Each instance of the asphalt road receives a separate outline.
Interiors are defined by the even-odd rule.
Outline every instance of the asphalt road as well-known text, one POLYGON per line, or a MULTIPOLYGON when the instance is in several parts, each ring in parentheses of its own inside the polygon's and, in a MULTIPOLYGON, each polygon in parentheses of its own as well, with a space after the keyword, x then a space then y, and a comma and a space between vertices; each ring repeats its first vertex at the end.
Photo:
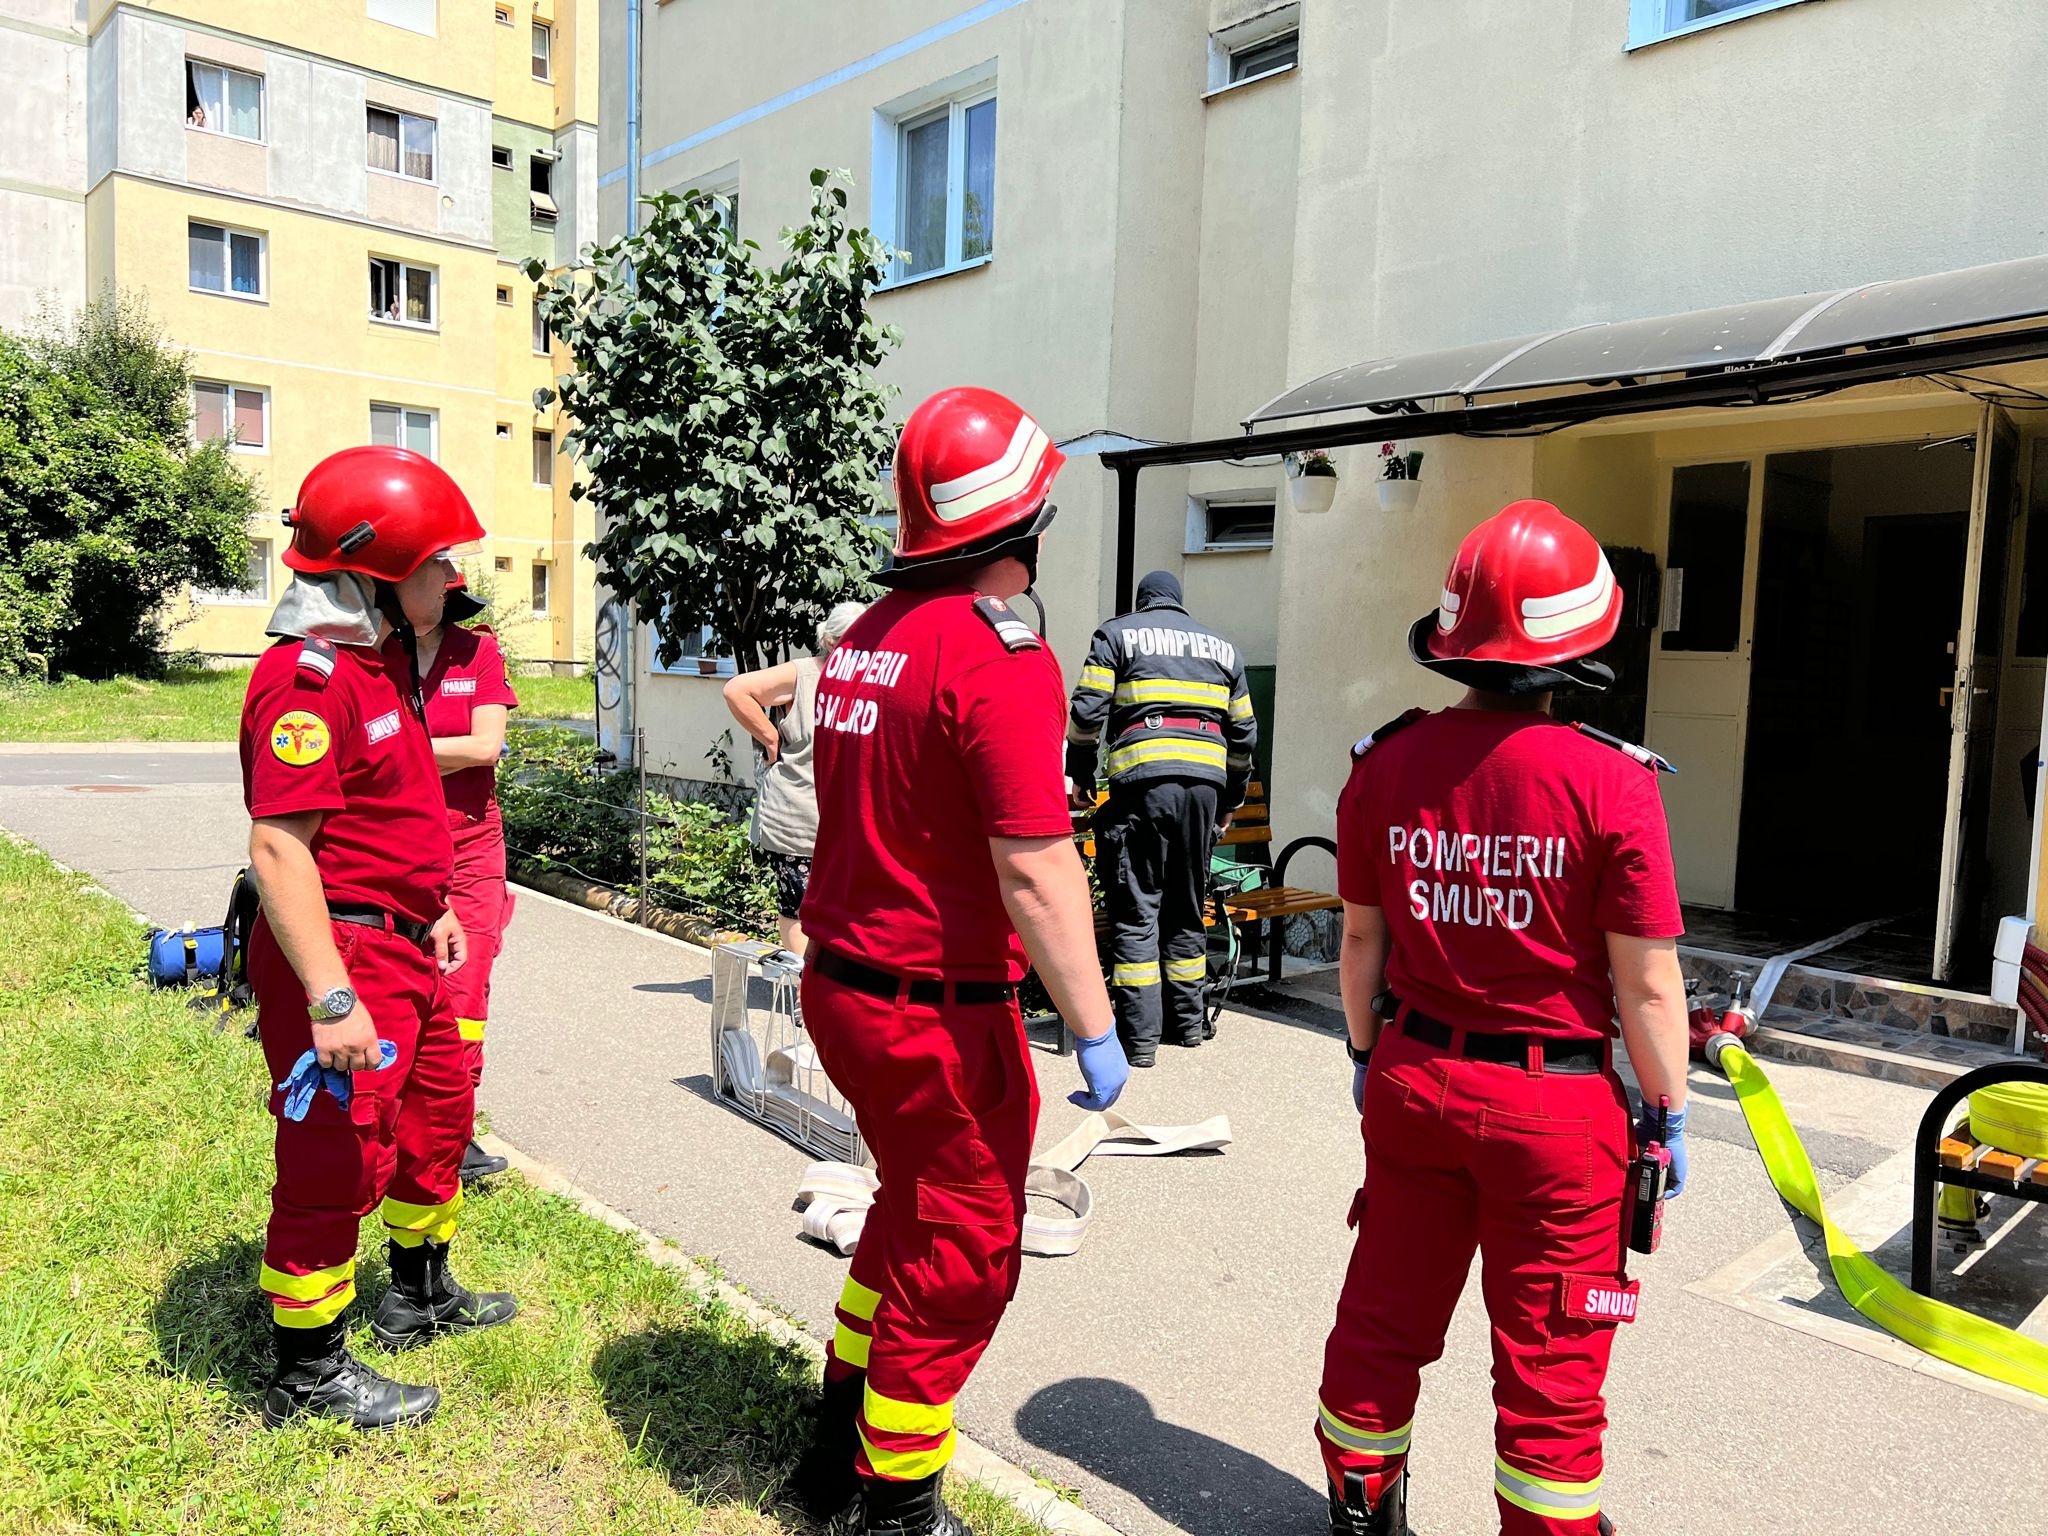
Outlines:
MULTIPOLYGON (((1215 1043, 1138 1076, 1123 1107, 1140 1120, 1167 1125, 1228 1113, 1238 1140, 1220 1156, 1092 1162, 1096 1220, 1078 1257, 1028 1262, 1017 1303, 960 1403, 962 1429, 1052 1481, 1077 1488, 1088 1508, 1130 1536, 1265 1536, 1322 1531, 1320 1470, 1310 1436, 1322 1342, 1350 1241, 1343 1219, 1361 1168, 1347 1063, 1334 1036, 1311 1024, 1232 1013, 1215 1043)), ((1671 1212, 1664 1251, 1642 1265, 1642 1319, 1619 1341, 1611 1380, 1606 1507, 1621 1528, 1722 1536, 1948 1529, 2027 1536, 2042 1529, 2038 1446, 2048 1421, 2030 1409, 1909 1370, 1683 1289, 1787 1229, 1724 1084, 1699 1076, 1692 1125, 1693 1188, 1671 1212)), ((482 1101, 497 1133, 825 1335, 844 1262, 799 1240, 789 1204, 806 1155, 711 1099, 708 955, 525 891, 498 971, 482 1101)), ((230 753, 26 753, 0 753, 0 820, 158 920, 215 919, 246 835, 230 753)), ((1487 1348, 1475 1283, 1461 1305, 1443 1362, 1429 1371, 1415 1429, 1414 1520, 1431 1534, 1493 1530, 1487 1348)), ((1865 1173, 1903 1143, 1927 1096, 1895 1085, 1773 1062, 1769 1069, 1831 1190, 1865 1173)), ((1041 1059, 1045 1143, 1071 1125, 1072 1062, 1041 1059)))

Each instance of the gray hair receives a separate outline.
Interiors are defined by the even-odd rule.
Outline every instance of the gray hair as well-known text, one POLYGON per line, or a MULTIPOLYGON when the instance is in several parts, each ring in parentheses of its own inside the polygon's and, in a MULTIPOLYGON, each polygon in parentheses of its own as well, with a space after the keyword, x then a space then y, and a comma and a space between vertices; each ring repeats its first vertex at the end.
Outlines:
POLYGON ((816 631, 818 653, 822 655, 834 649, 843 639, 845 635, 866 610, 867 604, 846 600, 834 606, 819 624, 816 631))

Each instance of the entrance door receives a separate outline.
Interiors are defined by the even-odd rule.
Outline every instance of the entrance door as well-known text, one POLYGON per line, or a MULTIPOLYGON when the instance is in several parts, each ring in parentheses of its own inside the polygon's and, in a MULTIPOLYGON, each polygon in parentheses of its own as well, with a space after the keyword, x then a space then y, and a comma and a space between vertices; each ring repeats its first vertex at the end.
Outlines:
POLYGON ((1987 830, 1990 818, 1994 743, 2003 631, 2006 563, 2010 532, 2020 507, 2019 438, 2011 419, 2000 408, 1989 407, 1979 437, 1977 478, 1971 513, 1961 621, 1956 643, 1953 683, 1943 691, 1950 710, 1950 759, 1935 937, 1934 977, 1948 981, 1962 969, 1974 970, 1988 936, 1985 898, 1988 891, 1987 830))
POLYGON ((1652 648, 1647 741, 1680 769, 1661 781, 1682 900, 1722 908, 1733 906, 1749 688, 1754 590, 1762 479, 1755 463, 1744 460, 1675 466, 1670 476, 1670 509, 1661 556, 1666 574, 1658 628, 1652 648))

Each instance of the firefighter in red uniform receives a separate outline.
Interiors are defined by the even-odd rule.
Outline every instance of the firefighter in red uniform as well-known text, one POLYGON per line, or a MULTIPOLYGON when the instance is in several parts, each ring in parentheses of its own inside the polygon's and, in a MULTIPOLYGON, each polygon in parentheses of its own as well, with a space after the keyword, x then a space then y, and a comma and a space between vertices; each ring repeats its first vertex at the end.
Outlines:
POLYGON ((283 559, 296 575, 269 628, 282 638, 254 668, 239 733, 252 866, 263 904, 247 960, 276 1115, 276 1178, 259 1282, 272 1307, 277 1366, 262 1409, 272 1427, 303 1411, 373 1428, 424 1420, 439 1404, 435 1388, 396 1384, 355 1359, 343 1337, 361 1218, 379 1207, 390 1239, 391 1285, 373 1321, 373 1336, 388 1349, 511 1320, 517 1306, 507 1294, 471 1294, 450 1277, 446 1256, 462 1199, 457 1172, 474 1114, 467 1055, 442 976, 461 967, 466 941, 448 905, 452 844, 409 647, 386 653, 382 641, 437 624, 453 569, 445 552, 483 533, 457 485, 427 458, 401 449, 360 447, 333 454, 311 470, 289 519, 294 539, 283 559))
POLYGON ((801 919, 810 943, 801 994, 806 1025, 825 1069, 853 1106, 882 1183, 842 1292, 815 1442, 795 1478, 801 1496, 821 1516, 837 1515, 858 1491, 867 1536, 972 1536, 941 1498, 940 1479, 954 1449, 953 1404, 1018 1285, 1025 1175, 1037 1119, 1038 1094, 1016 995, 1027 955, 1077 1039, 1083 1108, 1107 1108, 1128 1078, 1096 952, 1087 882, 1073 841, 1061 760, 1067 707, 1060 669, 1049 648, 1006 604, 1034 580, 1040 535, 1054 515, 1047 494, 1064 456, 1014 403, 985 389, 951 389, 924 402, 905 424, 893 465, 900 521, 894 557, 879 579, 896 590, 871 607, 827 660, 817 693, 815 750, 820 829, 801 919))
MULTIPOLYGON (((488 627, 464 627, 486 606, 469 592, 460 574, 447 591, 441 625, 418 633, 417 650, 426 722, 447 805, 447 821, 454 849, 450 905, 463 929, 468 947, 464 965, 447 977, 450 999, 468 1053, 471 1086, 480 1086, 493 968, 515 905, 507 884, 504 827, 496 792, 496 767, 504 746, 510 710, 519 707, 499 642, 488 627)), ((507 1161, 469 1140, 460 1171, 465 1186, 505 1170, 507 1161)))
POLYGON ((1367 1176, 1351 1210, 1358 1237, 1327 1346, 1316 1431, 1329 1479, 1333 1536, 1406 1536, 1406 1461, 1421 1368, 1437 1359, 1476 1247, 1492 1335, 1499 1529, 1508 1536, 1590 1536, 1613 1529, 1600 1513, 1604 1378, 1616 1326, 1634 1317, 1635 1287, 1625 1276, 1631 1131, 1626 1093, 1610 1062, 1615 1013, 1647 1106, 1667 1099, 1674 1193, 1685 1175, 1686 1017, 1675 939, 1683 930, 1653 754, 1554 722, 1547 710, 1553 689, 1607 686, 1613 674, 1590 656, 1616 634, 1623 597, 1593 536, 1546 502, 1519 501, 1464 539, 1436 609, 1410 631, 1413 658, 1469 688, 1460 705, 1429 715, 1414 710, 1360 743, 1338 811, 1339 887, 1346 911, 1340 976, 1367 1154, 1367 1176))

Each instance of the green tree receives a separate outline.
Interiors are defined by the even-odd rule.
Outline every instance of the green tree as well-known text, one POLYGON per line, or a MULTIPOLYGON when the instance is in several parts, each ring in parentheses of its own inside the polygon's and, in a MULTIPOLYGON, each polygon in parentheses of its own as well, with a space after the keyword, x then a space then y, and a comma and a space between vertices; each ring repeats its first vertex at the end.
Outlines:
POLYGON ((248 522, 258 509, 258 493, 219 442, 197 447, 190 441, 189 362, 168 345, 138 300, 108 294, 66 321, 47 320, 29 337, 0 333, 0 673, 40 672, 97 676, 160 670, 166 647, 164 603, 187 583, 223 589, 243 583, 249 553, 248 522))
POLYGON ((867 229, 850 227, 843 173, 813 172, 809 220, 783 232, 785 258, 770 270, 754 260, 758 245, 738 238, 718 201, 703 193, 648 197, 642 231, 591 252, 589 263, 547 278, 539 261, 528 264, 547 326, 574 354, 577 369, 534 397, 542 410, 558 400, 572 419, 565 441, 588 479, 579 492, 596 503, 600 533, 590 549, 607 584, 661 624, 663 664, 677 661, 682 637, 709 625, 717 649, 748 670, 810 645, 816 622, 835 601, 871 595, 882 539, 877 527, 879 469, 893 449, 886 391, 871 373, 899 337, 867 314, 866 303, 896 253, 867 229))

